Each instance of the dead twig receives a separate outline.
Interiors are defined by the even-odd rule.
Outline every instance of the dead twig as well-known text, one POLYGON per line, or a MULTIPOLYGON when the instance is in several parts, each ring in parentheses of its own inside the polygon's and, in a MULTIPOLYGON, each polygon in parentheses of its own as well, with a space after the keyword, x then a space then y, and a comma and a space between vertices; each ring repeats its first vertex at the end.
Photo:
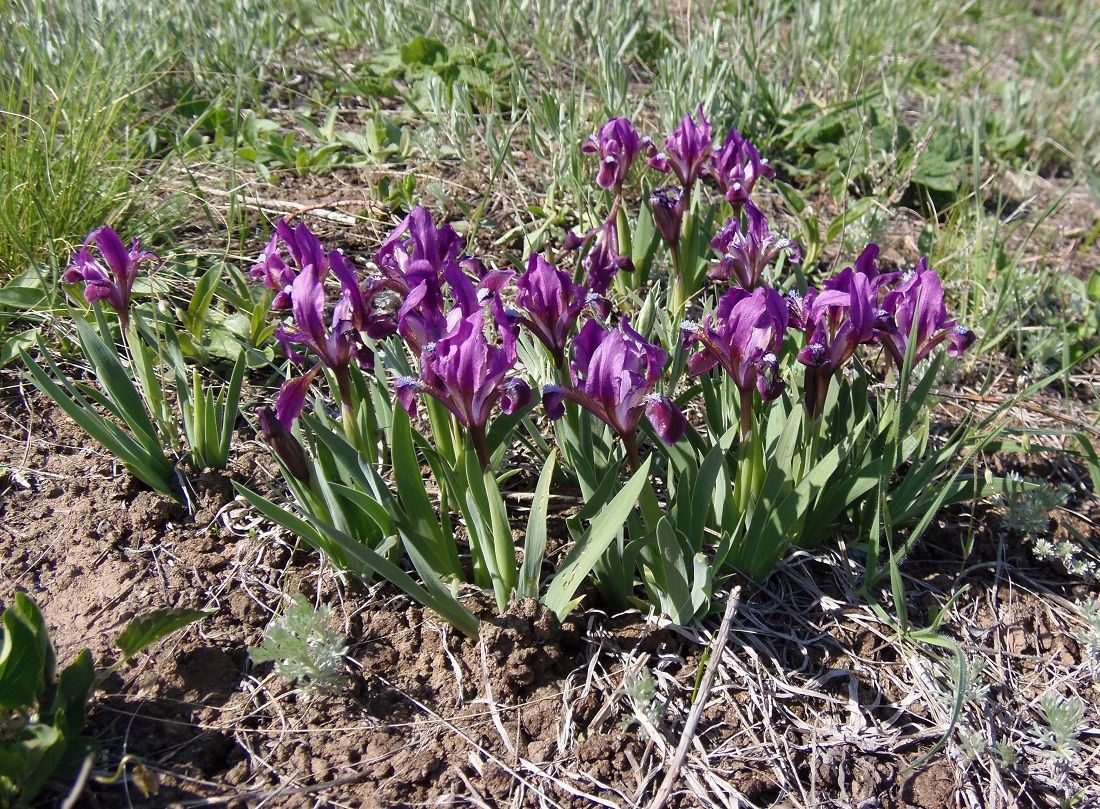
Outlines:
POLYGON ((740 587, 735 587, 729 595, 717 637, 695 701, 685 723, 681 738, 665 776, 653 800, 649 805, 649 809, 661 809, 670 797, 680 771, 689 751, 697 727, 708 699, 715 675, 718 669, 729 638, 731 624, 740 602, 740 587))

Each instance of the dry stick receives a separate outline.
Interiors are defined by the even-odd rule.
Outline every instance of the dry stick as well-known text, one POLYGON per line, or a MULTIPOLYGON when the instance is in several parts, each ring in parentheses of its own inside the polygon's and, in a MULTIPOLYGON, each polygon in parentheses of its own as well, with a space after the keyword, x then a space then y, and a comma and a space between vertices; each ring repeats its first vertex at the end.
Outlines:
POLYGON ((87 755, 83 761, 77 777, 64 800, 60 804, 60 809, 73 809, 85 787, 93 765, 95 757, 94 755, 87 755))
MULTIPOLYGON (((1089 424, 1066 414, 1056 412, 1042 405, 1024 400, 1016 402, 1013 406, 1065 423, 1087 432, 1095 438, 1100 438, 1100 430, 1089 424)), ((931 394, 943 398, 982 404, 999 405, 1011 402, 1011 397, 962 393, 955 393, 935 391, 931 394)))
POLYGON ((289 214, 285 219, 288 224, 297 218, 307 213, 313 213, 319 211, 326 211, 329 206, 352 205, 356 205, 369 208, 371 212, 377 214, 385 212, 385 208, 374 201, 362 199, 341 199, 322 203, 316 203, 304 206, 289 214))
POLYGON ((670 797, 681 768, 686 758, 707 701, 712 684, 728 641, 732 620, 740 601, 740 586, 731 589, 715 643, 696 698, 685 724, 681 738, 665 777, 648 809, 661 809, 670 797))
POLYGON ((487 654, 484 639, 479 639, 478 645, 481 659, 482 677, 486 703, 490 711, 492 721, 498 732, 506 748, 513 758, 512 765, 517 766, 519 757, 517 747, 513 744, 502 722, 499 711, 494 699, 489 676, 487 654))
MULTIPOLYGON (((245 206, 271 214, 289 214, 289 220, 308 212, 312 216, 339 224, 348 226, 357 224, 359 220, 355 217, 328 209, 332 207, 352 203, 358 205, 363 204, 364 200, 334 200, 320 205, 316 204, 301 205, 301 203, 249 195, 237 192, 238 201, 245 206)), ((208 195, 223 198, 231 197, 234 193, 207 186, 198 186, 199 191, 208 195)))

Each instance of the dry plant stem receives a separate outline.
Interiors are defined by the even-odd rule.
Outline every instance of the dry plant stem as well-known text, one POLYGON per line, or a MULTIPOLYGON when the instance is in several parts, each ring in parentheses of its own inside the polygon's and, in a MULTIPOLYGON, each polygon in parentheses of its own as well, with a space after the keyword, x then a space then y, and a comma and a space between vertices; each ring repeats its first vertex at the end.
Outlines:
POLYGON ((386 210, 375 201, 363 199, 342 199, 319 203, 313 203, 297 209, 284 218, 287 223, 291 223, 297 218, 305 214, 320 211, 328 214, 327 208, 337 206, 360 206, 370 209, 372 213, 384 214, 386 210))
POLYGON ((670 797, 682 766, 685 761, 697 727, 705 708, 714 679, 728 641, 732 621, 740 602, 740 587, 734 587, 730 592, 717 637, 694 703, 686 721, 681 738, 664 778, 648 809, 661 809, 670 797))
MULTIPOLYGON (((352 203, 360 204, 362 200, 334 200, 322 205, 312 204, 304 206, 299 203, 271 198, 241 194, 237 194, 237 201, 241 204, 272 215, 284 215, 289 214, 288 221, 305 214, 341 225, 350 226, 356 225, 359 221, 356 217, 330 210, 333 206, 352 203)), ((209 186, 197 186, 204 195, 226 199, 234 196, 234 192, 230 192, 209 186)))
POLYGON ((73 809, 76 805, 85 788, 93 766, 95 758, 94 755, 89 755, 84 758, 77 776, 65 798, 59 805, 61 809, 73 809))

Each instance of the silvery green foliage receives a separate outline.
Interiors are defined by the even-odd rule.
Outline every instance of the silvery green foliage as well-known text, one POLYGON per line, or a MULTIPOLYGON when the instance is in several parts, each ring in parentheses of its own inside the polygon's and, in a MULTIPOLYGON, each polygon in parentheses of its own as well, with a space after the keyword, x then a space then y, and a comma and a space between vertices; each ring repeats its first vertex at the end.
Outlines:
POLYGON ((1053 781, 1063 792, 1068 800, 1076 793, 1072 769, 1079 753, 1080 743, 1077 737, 1084 714, 1085 702, 1076 696, 1064 697, 1056 691, 1050 690, 1040 699, 1039 712, 1047 727, 1037 724, 1033 732, 1033 738, 1039 748, 1039 755, 1048 762, 1053 781))
POLYGON ((1019 755, 1012 745, 1003 741, 996 744, 995 749, 999 762, 1003 767, 1011 769, 1016 767, 1019 763, 1019 755))
POLYGON ((1100 681, 1100 599, 1080 605, 1086 622, 1086 629, 1077 635, 1081 652, 1082 664, 1095 680, 1100 681))
POLYGON ((1049 691, 1040 699, 1040 712, 1047 727, 1036 727, 1035 740, 1041 750, 1041 755, 1052 764, 1055 777, 1065 788, 1069 789, 1070 768, 1076 757, 1080 746, 1077 735, 1084 713, 1084 703, 1079 697, 1064 697, 1055 691, 1049 691))
MULTIPOLYGON (((628 679, 624 685, 625 690, 634 704, 634 709, 637 716, 645 719, 651 724, 655 724, 662 715, 662 706, 660 702, 656 679, 648 668, 643 668, 637 675, 628 679)), ((631 720, 626 720, 625 724, 629 724, 631 720)))
POLYGON ((304 596, 297 595, 282 615, 269 623, 263 642, 257 647, 249 647, 250 656, 254 663, 274 661, 276 672, 286 680, 300 684, 308 689, 337 690, 343 683, 344 657, 347 651, 343 636, 332 627, 333 609, 325 603, 316 610, 304 596))
POLYGON ((958 757, 964 768, 980 760, 986 751, 986 742, 981 732, 964 726, 959 731, 959 750, 958 757))
POLYGON ((1035 540, 1032 553, 1041 561, 1058 561, 1070 575, 1088 580, 1094 579, 1097 575, 1097 566, 1094 560, 1081 557, 1081 549, 1065 539, 1055 544, 1044 538, 1035 540))
MULTIPOLYGON (((989 685, 985 682, 984 671, 986 662, 984 658, 977 658, 972 661, 966 658, 960 659, 955 658, 952 663, 950 673, 950 682, 960 684, 962 691, 962 705, 974 708, 980 715, 989 696, 989 685)), ((988 746, 985 738, 980 730, 971 725, 964 710, 960 717, 957 733, 957 743, 955 757, 964 768, 974 763, 987 753, 988 746)), ((941 692, 942 703, 946 709, 952 710, 959 697, 957 693, 941 692)))
POLYGON ((1051 514, 1057 509, 1065 505, 1068 492, 1063 486, 1052 486, 1048 484, 1028 485, 1017 473, 1009 473, 1006 483, 1006 492, 1001 496, 1006 509, 1004 524, 1008 530, 1019 534, 1036 537, 1044 535, 1048 532, 1051 514))
POLYGON ((1066 486, 1041 483, 1026 482, 1017 474, 1011 472, 1006 481, 1006 492, 1000 497, 1006 509, 1004 525, 1008 531, 1033 539, 1032 552, 1039 561, 1058 562, 1070 575, 1089 580, 1094 579, 1099 572, 1095 561, 1084 556, 1080 547, 1067 540, 1052 541, 1048 537, 1051 515, 1065 504, 1070 490, 1066 486))

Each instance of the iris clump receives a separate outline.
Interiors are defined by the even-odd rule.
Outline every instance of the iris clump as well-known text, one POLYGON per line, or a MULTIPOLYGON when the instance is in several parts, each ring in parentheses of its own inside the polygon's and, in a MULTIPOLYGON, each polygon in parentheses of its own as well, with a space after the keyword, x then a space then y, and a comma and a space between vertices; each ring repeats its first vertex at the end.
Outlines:
MULTIPOLYGON (((682 624, 707 611, 715 587, 735 574, 764 579, 790 546, 811 547, 840 531, 868 531, 859 521, 876 513, 892 533, 946 502, 990 488, 948 465, 963 445, 938 445, 929 432, 927 398, 944 356, 958 357, 976 338, 949 314, 942 279, 923 258, 909 271, 881 270, 877 244, 868 244, 852 264, 812 285, 784 268, 802 261, 801 245, 781 235, 765 213, 760 190, 776 172, 744 134, 731 127, 720 140, 700 107, 657 146, 624 118, 610 119, 579 147, 596 162, 593 181, 607 207, 592 229, 529 252, 519 266, 495 266, 473 254, 459 229, 414 206, 370 255, 353 258, 323 243, 304 223, 278 222, 251 271, 259 304, 277 319, 270 333, 284 352, 286 377, 273 401, 256 408, 256 426, 278 460, 296 505, 291 510, 239 486, 252 504, 360 578, 383 577, 470 635, 479 622, 460 597, 462 584, 491 592, 500 611, 515 597, 538 598, 561 617, 573 609, 587 580, 613 609, 657 609, 682 624), (569 521, 569 553, 546 559, 551 490, 564 480, 585 503, 569 521), (513 503, 503 488, 529 465, 541 466, 518 547, 513 503)), ((157 257, 102 227, 79 249, 64 280, 83 284, 87 303, 107 302, 129 335, 134 281, 157 257)), ((103 431, 105 441, 156 489, 172 492, 173 461, 150 452, 161 433, 130 405, 117 408, 139 439, 103 431)), ((880 575, 877 547, 868 547, 868 581, 880 575)), ((134 368, 154 369, 150 353, 132 353, 134 368)), ((35 379, 57 394, 44 369, 35 367, 35 379)), ((157 389, 148 372, 141 383, 147 399, 157 389)))
MULTIPOLYGON (((490 593, 500 611, 515 597, 536 598, 561 618, 580 603, 586 581, 611 609, 658 610, 680 624, 706 614, 715 588, 736 574, 762 581, 791 547, 811 548, 842 531, 863 538, 867 587, 884 574, 877 536, 894 536, 946 503, 995 491, 999 482, 974 476, 950 460, 973 450, 965 431, 943 440, 930 431, 930 394, 945 357, 958 357, 976 338, 950 314, 941 277, 922 257, 911 270, 882 268, 873 243, 839 272, 820 278, 815 266, 784 272, 803 261, 801 248, 769 221, 764 194, 776 171, 744 134, 731 127, 720 137, 700 106, 657 145, 624 117, 611 118, 579 147, 594 163, 599 212, 577 212, 576 220, 598 223, 580 236, 570 230, 500 267, 473 254, 459 224, 437 221, 425 207, 414 206, 369 256, 350 256, 323 241, 304 223, 279 222, 251 269, 255 302, 253 334, 265 334, 259 315, 267 311, 277 321, 266 330, 285 356, 279 392, 255 410, 256 427, 279 463, 295 506, 287 508, 238 485, 250 503, 357 577, 386 579, 469 635, 478 633, 478 619, 461 598, 465 585, 490 593), (565 522, 565 551, 547 559, 551 495, 563 483, 584 502, 565 522), (517 527, 516 500, 526 503, 527 527, 517 527)), ((181 496, 177 465, 183 447, 169 401, 186 405, 184 423, 192 460, 226 457, 245 367, 243 351, 225 397, 187 387, 181 349, 170 326, 142 313, 163 311, 133 300, 136 279, 161 265, 156 256, 104 226, 88 236, 63 278, 81 287, 97 325, 77 317, 79 340, 105 390, 90 400, 49 361, 49 371, 23 355, 36 382, 144 482, 167 495, 181 496), (160 382, 162 339, 180 387, 167 398, 160 382), (100 304, 112 308, 122 328, 121 349, 100 304)))
POLYGON ((528 254, 521 268, 495 267, 470 254, 459 230, 415 206, 366 263, 323 248, 306 227, 280 224, 253 273, 273 293, 272 308, 290 320, 275 331, 292 364, 306 369, 285 383, 273 410, 260 411, 261 432, 279 456, 306 524, 245 489, 251 501, 363 575, 383 575, 465 631, 476 632, 477 621, 454 593, 455 582, 469 582, 493 593, 501 610, 515 594, 539 598, 561 616, 575 606, 577 588, 588 577, 612 607, 656 608, 682 623, 706 611, 715 585, 736 572, 761 580, 791 545, 812 546, 863 513, 868 496, 907 498, 890 509, 893 531, 930 503, 959 497, 958 469, 944 486, 947 451, 917 464, 914 452, 931 452, 918 414, 940 364, 938 347, 957 357, 975 338, 948 314, 941 280, 922 258, 911 272, 880 270, 877 245, 869 244, 851 265, 813 286, 781 270, 802 260, 800 245, 776 232, 758 196, 776 171, 743 134, 730 127, 720 141, 701 107, 664 139, 661 150, 624 118, 611 118, 579 147, 595 161, 594 182, 608 206, 593 229, 528 254), (563 476, 579 489, 586 505, 569 527, 574 545, 543 588, 546 510, 553 483, 563 476), (517 473, 516 451, 542 464, 521 553, 514 539, 511 507, 500 487, 517 473), (323 371, 334 381, 343 419, 372 427, 366 431, 332 430, 322 408, 302 424, 310 386, 323 371), (658 256, 652 277, 635 269, 631 255, 658 256), (639 195, 648 205, 648 228, 627 207, 639 195), (869 392, 880 379, 897 389, 875 400, 869 392), (667 247, 667 274, 659 273, 660 245, 667 247), (621 272, 634 273, 629 285, 617 283, 621 272))

